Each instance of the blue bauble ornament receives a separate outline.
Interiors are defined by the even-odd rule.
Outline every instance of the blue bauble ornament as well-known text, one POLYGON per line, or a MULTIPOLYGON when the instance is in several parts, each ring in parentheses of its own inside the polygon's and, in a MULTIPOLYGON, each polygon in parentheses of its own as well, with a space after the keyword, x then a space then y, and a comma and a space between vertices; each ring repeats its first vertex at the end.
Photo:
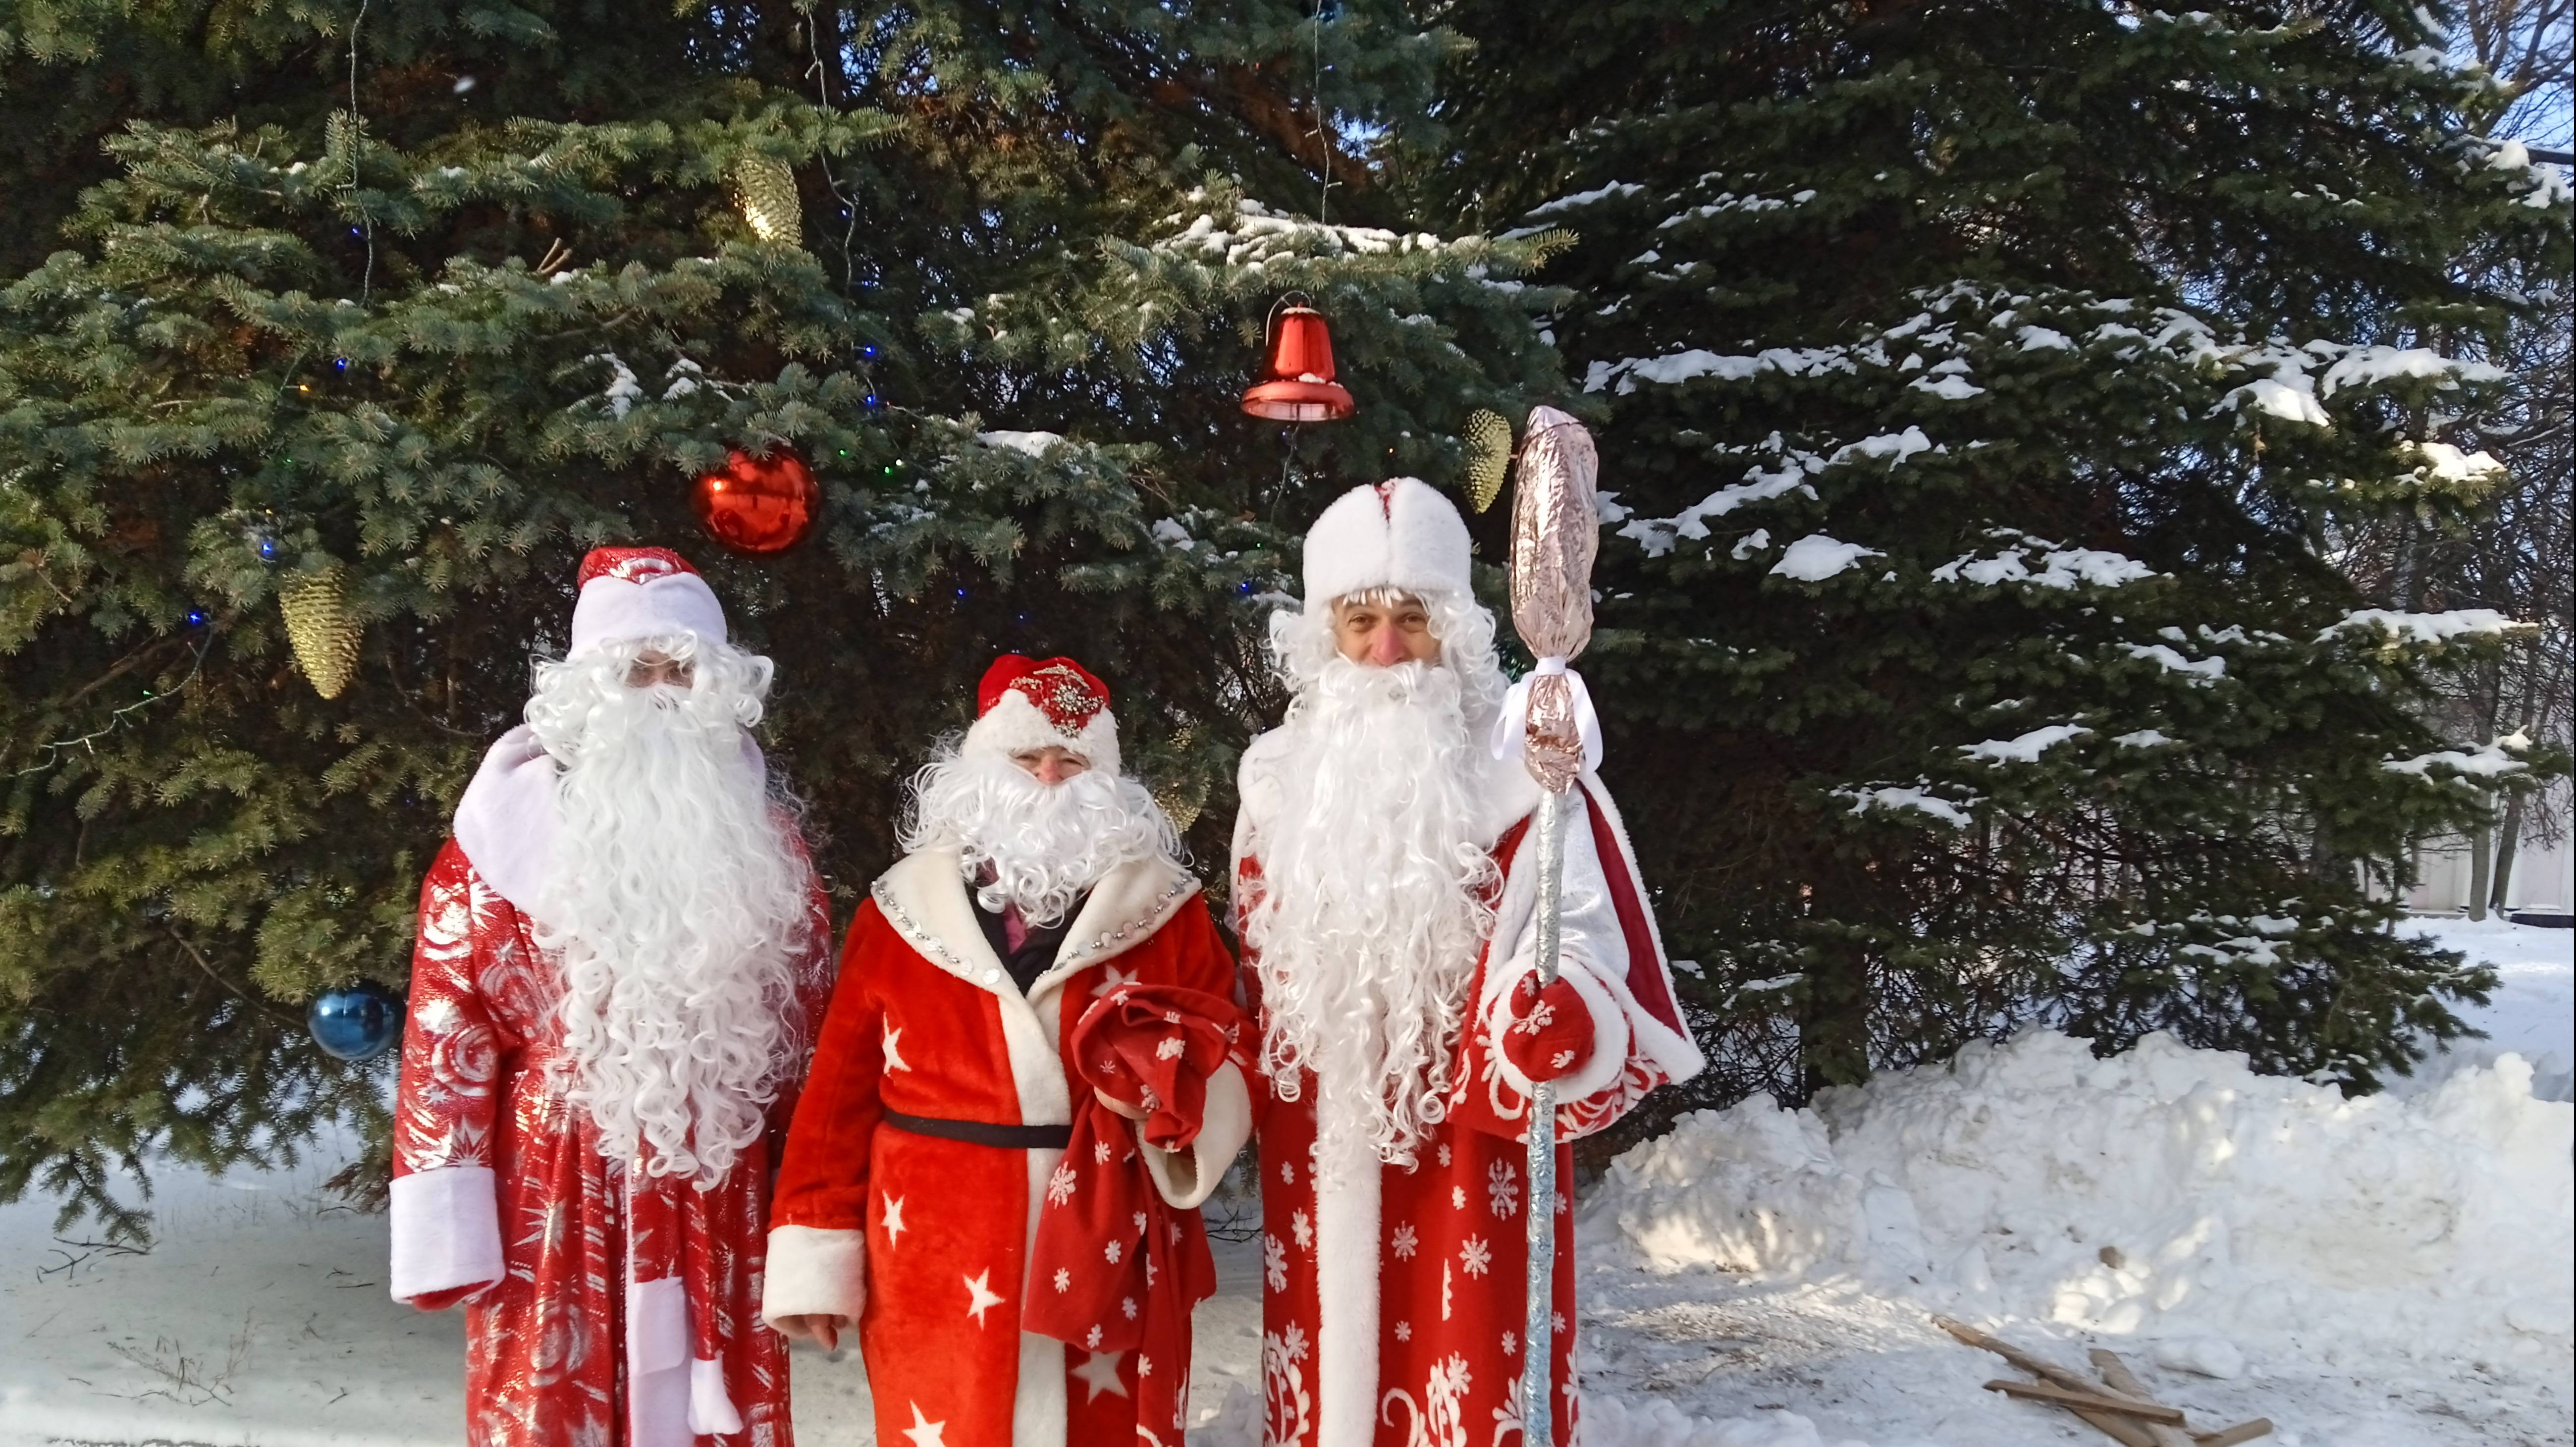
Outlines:
POLYGON ((307 1027, 318 1045, 328 1054, 343 1061, 361 1062, 373 1059, 394 1046, 400 1040, 404 1011, 404 998, 372 982, 365 982, 327 992, 314 999, 308 1010, 307 1027))

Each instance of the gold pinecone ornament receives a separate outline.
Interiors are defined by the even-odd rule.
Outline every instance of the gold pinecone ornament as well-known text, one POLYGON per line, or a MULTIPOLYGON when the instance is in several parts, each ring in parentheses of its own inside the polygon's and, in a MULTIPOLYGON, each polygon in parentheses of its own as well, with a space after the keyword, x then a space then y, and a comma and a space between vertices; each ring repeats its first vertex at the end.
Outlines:
POLYGON ((1512 435, 1508 420, 1491 410, 1479 409, 1469 415, 1462 434, 1466 452, 1465 481, 1474 512, 1483 513, 1495 502, 1504 484, 1512 452, 1512 435))
POLYGON ((353 677, 358 658, 361 628, 348 605, 346 572, 334 561, 319 569, 304 573, 280 589, 278 601, 294 656, 321 698, 336 699, 353 677))
POLYGON ((733 174, 735 198, 747 224, 760 239, 802 246, 801 199, 791 166, 775 157, 748 151, 737 159, 733 174))
MULTIPOLYGON (((1203 811, 1208 787, 1206 779, 1202 776, 1182 781, 1165 781, 1151 790, 1156 803, 1171 821, 1176 831, 1186 834, 1203 811)), ((1170 748, 1175 755, 1186 756, 1193 747, 1195 732, 1193 726, 1183 725, 1174 732, 1170 748)))

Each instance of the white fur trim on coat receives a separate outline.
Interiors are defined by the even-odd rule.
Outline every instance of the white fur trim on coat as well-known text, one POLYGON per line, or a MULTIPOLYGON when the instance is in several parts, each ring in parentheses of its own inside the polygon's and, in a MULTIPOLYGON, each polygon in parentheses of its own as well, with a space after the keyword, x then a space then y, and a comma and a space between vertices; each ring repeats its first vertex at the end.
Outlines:
POLYGON ((1196 1209, 1210 1196, 1250 1136, 1252 1123, 1248 1088, 1240 1070, 1229 1061, 1209 1078, 1199 1133, 1185 1150, 1168 1151, 1139 1142, 1144 1163, 1160 1195, 1172 1207, 1182 1210, 1196 1209))
POLYGON ((1364 1139, 1338 1148, 1346 1153, 1338 1165, 1319 1159, 1315 1166, 1318 1316, 1318 1441, 1322 1447, 1368 1447, 1377 1440, 1374 1428, 1378 1403, 1383 1237, 1382 1162, 1364 1139))
POLYGON ((692 633, 709 642, 726 643, 728 635, 722 607, 705 579, 695 573, 675 572, 657 575, 638 583, 603 573, 582 586, 574 611, 567 658, 577 657, 612 642, 692 633))
POLYGON ((1057 745, 1082 756, 1091 770, 1117 774, 1122 766, 1115 714, 1108 708, 1101 708, 1077 734, 1060 733, 1044 712, 1023 691, 1006 690, 996 704, 969 728, 962 743, 961 753, 1004 758, 1057 745))
POLYGON ((497 1283, 505 1273, 497 1215, 494 1172, 487 1166, 454 1164, 395 1177, 390 1184, 390 1294, 394 1300, 408 1304, 423 1296, 497 1283))
POLYGON ((1365 588, 1391 587, 1420 596, 1438 591, 1472 597, 1470 537, 1460 514, 1445 496, 1417 478, 1396 478, 1380 485, 1356 487, 1326 508, 1306 537, 1303 550, 1304 595, 1309 610, 1365 588))
POLYGON ((838 1316, 855 1323, 861 1316, 866 1300, 866 1246, 862 1229, 835 1230, 792 1225, 774 1226, 768 1236, 761 1311, 762 1320, 774 1328, 786 1317, 811 1315, 838 1316))

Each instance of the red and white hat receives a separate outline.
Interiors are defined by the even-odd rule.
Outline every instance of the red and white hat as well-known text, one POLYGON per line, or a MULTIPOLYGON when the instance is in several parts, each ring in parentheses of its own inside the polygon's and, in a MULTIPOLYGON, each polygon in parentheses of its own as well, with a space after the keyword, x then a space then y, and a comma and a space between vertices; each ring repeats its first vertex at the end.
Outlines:
POLYGON ((604 547, 591 550, 582 564, 567 657, 579 656, 609 643, 687 633, 718 644, 728 640, 722 607, 704 578, 684 559, 669 549, 604 547))
POLYGON ((1419 596, 1443 592, 1472 596, 1470 535, 1456 507, 1434 488, 1416 478, 1398 478, 1355 488, 1326 508, 1306 537, 1302 556, 1307 609, 1318 610, 1335 599, 1373 588, 1390 587, 1419 596))
POLYGON ((1101 680, 1068 657, 1035 660, 1019 655, 1005 655, 990 665, 978 689, 978 718, 966 733, 961 750, 963 754, 1006 757, 1055 745, 1082 756, 1092 770, 1115 774, 1120 771, 1120 751, 1110 692, 1101 680))

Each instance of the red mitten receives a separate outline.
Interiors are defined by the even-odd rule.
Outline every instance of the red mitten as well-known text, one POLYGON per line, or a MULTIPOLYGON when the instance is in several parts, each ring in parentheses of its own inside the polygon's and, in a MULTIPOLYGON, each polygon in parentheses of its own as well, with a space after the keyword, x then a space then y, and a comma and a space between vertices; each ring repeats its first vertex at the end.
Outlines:
POLYGON ((1122 984, 1091 1005, 1073 1030, 1068 1055, 1075 1074, 1103 1094, 1142 1114, 1139 1130, 1145 1142, 1170 1151, 1188 1147, 1200 1131, 1208 1078, 1225 1064, 1243 1029, 1242 1013, 1227 999, 1182 986, 1122 984))
POLYGON ((1512 990, 1507 1019, 1500 1038, 1501 1049, 1516 1069, 1534 1083, 1550 1082, 1581 1069, 1592 1052, 1595 1031, 1589 1008, 1571 982, 1562 977, 1540 990, 1535 972, 1523 975, 1512 990))

